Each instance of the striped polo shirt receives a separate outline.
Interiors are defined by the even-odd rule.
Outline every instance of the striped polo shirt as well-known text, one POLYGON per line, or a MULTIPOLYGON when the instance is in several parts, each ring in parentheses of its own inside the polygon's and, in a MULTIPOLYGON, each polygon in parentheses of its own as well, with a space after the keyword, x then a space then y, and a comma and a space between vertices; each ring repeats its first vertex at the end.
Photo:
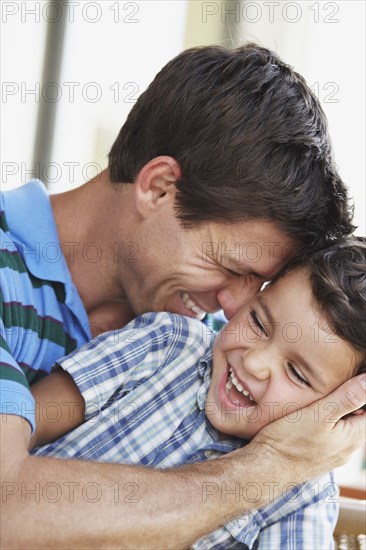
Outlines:
POLYGON ((0 201, 0 307, 1 311, 0 330, 0 413, 18 415, 28 420, 34 431, 35 423, 35 404, 28 386, 47 374, 57 359, 79 347, 91 338, 88 318, 80 297, 72 280, 61 248, 50 202, 46 189, 40 181, 34 180, 19 188, 2 193, 0 201))

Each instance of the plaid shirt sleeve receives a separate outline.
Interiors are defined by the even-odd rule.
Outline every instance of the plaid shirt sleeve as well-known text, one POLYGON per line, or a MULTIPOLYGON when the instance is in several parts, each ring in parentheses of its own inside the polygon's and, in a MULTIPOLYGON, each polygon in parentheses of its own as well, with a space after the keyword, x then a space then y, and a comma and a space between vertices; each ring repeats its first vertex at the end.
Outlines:
POLYGON ((106 407, 118 388, 124 388, 128 391, 130 386, 148 379, 167 363, 174 360, 173 354, 178 355, 192 343, 192 337, 188 342, 188 333, 189 329, 179 317, 164 313, 148 313, 134 319, 124 329, 107 332, 97 337, 69 355, 62 358, 57 362, 62 368, 70 373, 85 401, 85 420, 95 417, 106 407))
POLYGON ((260 534, 258 550, 267 550, 276 548, 280 548, 284 550, 334 550, 334 545, 333 534, 338 513, 338 508, 330 502, 327 505, 319 501, 308 506, 304 509, 294 513, 282 519, 278 522, 264 529, 260 534))
POLYGON ((338 487, 334 484, 332 472, 314 480, 293 488, 280 498, 259 509, 230 522, 218 530, 200 539, 192 546, 193 550, 258 550, 330 550, 334 549, 333 534, 338 515, 338 487))
POLYGON ((332 518, 330 512, 325 510, 325 506, 318 502, 309 506, 303 510, 299 511, 264 529, 260 534, 258 550, 266 550, 278 548, 285 550, 333 550, 334 546, 333 536, 334 526, 334 521, 335 513, 332 518))
MULTIPOLYGON (((333 474, 329 473, 313 481, 300 486, 300 490, 306 492, 310 490, 314 495, 314 499, 293 512, 272 523, 260 532, 258 550, 267 550, 277 548, 284 550, 332 550, 334 547, 333 534, 338 516, 338 488, 333 479, 333 474)), ((295 493, 293 499, 297 498, 295 493)), ((301 493, 299 497, 301 502, 301 493)))
MULTIPOLYGON (((250 547, 244 543, 240 542, 233 537, 224 527, 218 530, 199 539, 191 548, 191 550, 256 550, 257 548, 256 544, 250 547)), ((275 550, 275 548, 271 549, 275 550)))

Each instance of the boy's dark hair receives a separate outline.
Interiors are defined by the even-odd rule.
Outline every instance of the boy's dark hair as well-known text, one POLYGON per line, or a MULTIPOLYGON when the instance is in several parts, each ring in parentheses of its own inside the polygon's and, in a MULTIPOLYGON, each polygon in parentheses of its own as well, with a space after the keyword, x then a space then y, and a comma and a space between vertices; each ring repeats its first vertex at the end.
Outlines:
POLYGON ((177 183, 176 208, 177 215, 184 227, 192 227, 206 221, 230 223, 243 220, 262 219, 273 221, 305 249, 318 248, 352 232, 352 209, 348 203, 346 188, 334 166, 326 119, 319 102, 302 77, 281 61, 275 53, 254 43, 232 50, 217 46, 194 48, 185 51, 169 62, 158 74, 133 107, 109 154, 109 169, 111 182, 129 183, 134 182, 141 168, 150 160, 161 155, 171 156, 179 163, 182 175, 177 183))
POLYGON ((325 250, 316 253, 304 259, 303 265, 308 269, 314 297, 321 312, 329 322, 332 331, 341 338, 347 341, 357 350, 361 352, 363 358, 357 368, 355 374, 366 372, 366 238, 358 237, 344 240, 325 250))

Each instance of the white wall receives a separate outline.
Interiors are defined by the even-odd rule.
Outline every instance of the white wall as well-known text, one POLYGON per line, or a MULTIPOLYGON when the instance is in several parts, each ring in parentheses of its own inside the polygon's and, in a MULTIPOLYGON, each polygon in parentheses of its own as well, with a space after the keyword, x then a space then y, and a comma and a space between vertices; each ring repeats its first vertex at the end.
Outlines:
POLYGON ((53 185, 51 189, 56 190, 84 182, 95 174, 96 167, 87 164, 94 161, 103 168, 106 166, 108 152, 122 125, 130 109, 161 67, 171 58, 183 49, 186 5, 184 1, 170 2, 162 1, 121 2, 117 8, 117 2, 100 2, 100 20, 96 23, 92 24, 81 18, 74 24, 68 24, 65 54, 61 77, 61 83, 70 82, 75 83, 75 99, 73 103, 68 96, 60 102, 56 120, 57 130, 53 147, 52 158, 62 164, 71 160, 80 163, 80 167, 75 170, 75 182, 66 177, 62 182, 53 185))
POLYGON ((1 169, 0 185, 2 190, 19 185, 30 179, 31 175, 26 173, 31 167, 36 128, 37 115, 39 104, 39 93, 32 93, 39 84, 42 77, 43 59, 46 35, 46 22, 42 14, 40 3, 2 2, 0 6, 1 14, 1 169), (27 11, 34 9, 34 13, 27 11))
POLYGON ((2 106, 2 189, 11 188, 29 180, 35 167, 32 163, 36 118, 40 94, 44 96, 56 106, 56 130, 53 137, 50 164, 40 167, 45 179, 49 178, 51 191, 58 192, 79 185, 94 175, 98 167, 106 167, 108 152, 133 103, 163 65, 184 48, 187 3, 183 0, 168 2, 163 0, 115 1, 90 2, 86 0, 80 0, 67 5, 63 1, 59 4, 67 18, 66 40, 60 79, 57 85, 41 86, 43 49, 45 41, 47 21, 58 18, 52 7, 56 2, 2 2, 3 83, 8 82, 2 106), (38 96, 21 93, 36 86, 39 91, 38 96))
POLYGON ((235 24, 234 41, 252 40, 277 51, 283 59, 304 76, 309 84, 317 94, 328 119, 335 152, 335 159, 343 179, 349 187, 349 192, 355 203, 355 222, 358 227, 357 234, 366 235, 365 217, 366 201, 365 172, 365 67, 366 60, 365 49, 365 1, 339 0, 335 2, 322 1, 318 2, 306 1, 289 2, 285 1, 257 1, 253 2, 248 0, 241 5, 238 13, 238 3, 235 3, 236 13, 230 16, 233 24, 239 18, 239 32, 235 24))

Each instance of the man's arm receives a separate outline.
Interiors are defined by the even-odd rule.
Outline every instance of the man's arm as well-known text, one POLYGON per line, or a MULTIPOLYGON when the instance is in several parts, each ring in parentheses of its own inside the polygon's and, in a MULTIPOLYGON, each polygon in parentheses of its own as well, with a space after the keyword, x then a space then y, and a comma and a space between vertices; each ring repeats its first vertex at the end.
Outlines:
POLYGON ((264 505, 284 492, 290 483, 300 483, 344 463, 352 451, 365 440, 365 414, 338 420, 365 403, 365 389, 359 382, 363 375, 348 381, 329 396, 303 410, 299 422, 290 424, 286 416, 264 428, 249 445, 219 459, 169 470, 155 470, 138 466, 93 463, 29 456, 30 426, 19 416, 3 415, 1 419, 1 484, 2 490, 1 543, 4 548, 147 548, 188 547, 201 536, 244 512, 264 505), (260 489, 259 499, 254 502, 248 491, 241 491, 239 500, 234 484, 254 482, 260 489), (47 516, 47 525, 40 520, 47 516))

